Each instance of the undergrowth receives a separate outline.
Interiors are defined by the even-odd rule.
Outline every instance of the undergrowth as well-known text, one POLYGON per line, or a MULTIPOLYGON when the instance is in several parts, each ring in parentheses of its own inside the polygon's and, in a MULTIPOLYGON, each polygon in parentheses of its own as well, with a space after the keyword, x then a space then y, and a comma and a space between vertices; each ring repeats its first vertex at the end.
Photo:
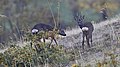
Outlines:
MULTIPOLYGON (((34 35, 34 36, 28 33, 24 41, 29 41, 30 43, 26 45, 21 47, 22 46, 18 46, 14 44, 9 47, 4 53, 0 53, 0 64, 6 67, 64 67, 68 65, 70 65, 69 63, 76 60, 76 56, 74 56, 80 52, 77 52, 77 49, 72 50, 70 49, 66 49, 64 46, 52 44, 50 47, 48 47, 49 43, 44 43, 40 41, 39 40, 44 36, 46 35, 43 33, 37 34, 39 35, 34 35)), ((101 62, 99 61, 95 61, 97 62, 93 64, 95 64, 94 67, 120 67, 120 62, 115 59, 119 57, 120 57, 119 55, 116 55, 112 53, 105 53, 105 57, 110 57, 109 59, 105 59, 101 62)), ((69 67, 83 67, 82 64, 80 62, 79 64, 75 63, 76 64, 70 64, 72 65, 69 67)), ((90 64, 86 64, 84 67, 93 67, 94 66, 90 64)))

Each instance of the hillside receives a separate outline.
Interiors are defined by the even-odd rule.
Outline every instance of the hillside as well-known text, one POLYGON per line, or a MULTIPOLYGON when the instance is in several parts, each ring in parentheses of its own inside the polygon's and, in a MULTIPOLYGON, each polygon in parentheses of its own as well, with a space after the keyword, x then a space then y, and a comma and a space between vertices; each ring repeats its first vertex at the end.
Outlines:
MULTIPOLYGON (((95 29, 93 33, 93 44, 91 46, 93 47, 89 48, 88 47, 86 43, 85 46, 85 51, 83 51, 81 47, 82 37, 82 33, 80 29, 78 28, 77 27, 74 31, 74 29, 71 31, 67 32, 68 36, 59 40, 59 44, 61 44, 65 46, 66 48, 71 49, 74 51, 75 50, 79 51, 81 57, 78 57, 80 58, 75 60, 78 62, 71 62, 74 63, 82 63, 83 65, 86 64, 92 64, 96 62, 97 61, 103 61, 104 59, 104 53, 106 53, 106 52, 120 55, 120 17, 118 16, 114 18, 97 24, 94 24, 95 29)), ((116 59, 120 61, 120 56, 116 59)), ((76 56, 79 56, 77 53, 76 56)))
MULTIPOLYGON (((120 19, 119 15, 109 20, 105 21, 95 24, 94 25, 95 31, 94 29, 93 36, 93 45, 92 43, 91 48, 87 48, 89 47, 85 44, 85 50, 82 50, 81 45, 82 37, 82 33, 80 29, 79 28, 75 28, 71 30, 67 31, 66 32, 67 36, 65 37, 60 38, 62 39, 58 39, 58 43, 59 45, 63 45, 65 46, 65 50, 72 52, 73 52, 74 58, 74 60, 69 60, 69 63, 67 63, 64 65, 62 66, 70 67, 74 64, 82 65, 82 67, 90 64, 91 66, 91 67, 95 66, 96 63, 100 62, 102 63, 104 61, 109 61, 108 58, 109 60, 111 56, 107 56, 105 55, 110 53, 111 54, 119 56, 114 59, 117 61, 119 61, 118 64, 120 61, 120 30, 119 32, 120 28, 120 19)), ((25 48, 24 46, 27 45, 29 45, 29 42, 19 42, 16 44, 14 45, 18 45, 25 48)), ((5 53, 3 52, 9 49, 7 48, 5 49, 1 50, 0 49, 0 53, 5 53)), ((118 65, 117 67, 119 67, 118 65)))

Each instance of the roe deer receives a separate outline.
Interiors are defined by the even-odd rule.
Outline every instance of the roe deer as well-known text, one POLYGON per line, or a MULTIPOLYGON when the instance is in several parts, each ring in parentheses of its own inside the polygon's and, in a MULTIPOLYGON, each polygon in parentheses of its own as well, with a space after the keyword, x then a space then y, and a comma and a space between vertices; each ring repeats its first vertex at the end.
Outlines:
POLYGON ((87 44, 90 48, 90 44, 89 42, 91 39, 91 45, 92 43, 92 33, 94 29, 93 24, 90 22, 84 22, 84 16, 81 15, 78 11, 74 11, 73 13, 74 19, 78 24, 81 29, 83 33, 82 38, 83 36, 82 45, 83 50, 84 48, 84 41, 86 36, 87 44))

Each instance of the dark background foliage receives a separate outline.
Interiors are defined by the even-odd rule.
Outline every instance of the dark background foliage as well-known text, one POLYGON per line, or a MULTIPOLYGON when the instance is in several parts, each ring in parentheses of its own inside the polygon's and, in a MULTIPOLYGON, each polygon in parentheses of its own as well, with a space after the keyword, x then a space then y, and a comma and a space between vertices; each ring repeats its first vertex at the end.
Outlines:
MULTIPOLYGON (((52 10, 55 20, 57 21, 58 15, 60 20, 61 21, 59 21, 62 27, 75 27, 77 25, 72 16, 72 14, 70 8, 73 5, 69 4, 69 2, 70 0, 0 0, 0 14, 8 16, 6 17, 8 18, 4 18, 0 17, 0 39, 1 43, 5 43, 6 41, 15 40, 17 41, 21 39, 22 38, 23 30, 26 31, 30 30, 35 24, 40 22, 42 23, 46 23, 50 24, 54 26, 54 22, 53 17, 51 13, 52 10), (59 16, 58 14, 58 2, 60 1, 59 14, 59 16), (50 10, 50 8, 51 6, 51 10, 50 10)), ((85 15, 85 20, 88 21, 93 21, 98 22, 100 21, 100 17, 99 13, 101 9, 101 8, 106 7, 109 18, 114 16, 119 13, 120 9, 120 0, 79 0, 79 7, 82 14, 83 15, 85 15)))

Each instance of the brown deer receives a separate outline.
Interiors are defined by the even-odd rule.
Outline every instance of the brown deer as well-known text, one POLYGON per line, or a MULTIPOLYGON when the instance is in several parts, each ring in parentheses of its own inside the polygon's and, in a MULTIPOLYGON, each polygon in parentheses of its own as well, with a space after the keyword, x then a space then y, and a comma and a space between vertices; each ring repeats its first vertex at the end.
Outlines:
POLYGON ((45 44, 45 39, 48 39, 50 36, 51 40, 50 45, 53 41, 54 40, 57 45, 57 42, 55 38, 55 35, 58 34, 64 36, 66 36, 65 32, 64 31, 64 30, 59 28, 54 30, 54 27, 51 26, 43 23, 38 23, 40 24, 37 24, 33 27, 31 31, 33 35, 34 34, 38 34, 38 32, 43 31, 44 31, 44 35, 46 36, 43 36, 43 40, 45 44), (47 34, 48 34, 48 35, 47 36, 47 34))
POLYGON ((90 22, 84 22, 84 16, 81 15, 78 11, 74 10, 73 12, 74 20, 77 22, 83 33, 83 37, 82 35, 83 38, 82 43, 82 47, 84 50, 84 41, 86 36, 87 44, 90 48, 90 43, 89 42, 90 40, 92 45, 92 33, 94 29, 93 24, 90 22))

